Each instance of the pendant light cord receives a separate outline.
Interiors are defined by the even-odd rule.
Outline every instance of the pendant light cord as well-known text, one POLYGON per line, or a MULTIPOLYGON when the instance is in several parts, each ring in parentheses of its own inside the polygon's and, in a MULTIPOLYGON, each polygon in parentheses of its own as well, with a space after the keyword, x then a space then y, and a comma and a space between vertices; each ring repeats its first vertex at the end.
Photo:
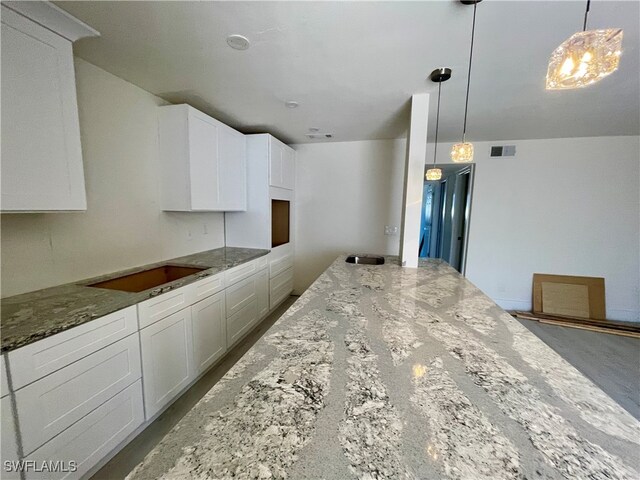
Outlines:
POLYGON ((438 83, 439 88, 438 89, 437 115, 436 120, 435 144, 434 149, 434 159, 433 164, 435 168, 437 155, 438 138, 439 120, 440 105, 441 91, 442 81, 441 79, 438 83))
POLYGON ((590 8, 590 6, 591 0, 587 0, 587 4, 584 18, 583 31, 586 31, 587 23, 587 19, 590 8))
POLYGON ((473 51, 475 31, 476 16, 477 2, 474 4, 473 21, 472 26, 471 45, 470 50, 469 63, 467 85, 466 93, 465 108, 463 128, 463 136, 462 141, 465 142, 467 121, 468 104, 469 98, 470 80, 472 64, 473 51))

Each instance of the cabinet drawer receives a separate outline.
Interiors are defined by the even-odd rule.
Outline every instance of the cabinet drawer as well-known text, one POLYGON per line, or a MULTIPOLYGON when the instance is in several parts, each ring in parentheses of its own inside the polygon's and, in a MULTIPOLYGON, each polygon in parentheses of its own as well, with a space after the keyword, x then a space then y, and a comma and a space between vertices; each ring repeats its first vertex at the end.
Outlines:
POLYGON ((249 303, 256 299, 257 292, 256 277, 255 275, 251 277, 227 288, 225 292, 226 296, 226 316, 229 317, 237 313, 249 303))
POLYGON ((137 313, 134 305, 36 342, 18 349, 9 353, 9 360, 12 366, 11 370, 13 387, 16 390, 89 355, 108 345, 113 343, 137 331, 137 313))
POLYGON ((144 329, 140 333, 140 339, 142 350, 142 362, 144 385, 145 416, 147 420, 151 418, 174 399, 191 381, 195 377, 192 363, 193 355, 191 308, 186 308, 163 319, 144 329))
POLYGON ((272 278, 280 274, 293 266, 293 254, 288 254, 282 257, 271 261, 270 264, 270 277, 272 278))
POLYGON ((293 291, 293 268, 286 270, 275 277, 271 278, 270 285, 270 308, 273 309, 287 297, 293 291))
POLYGON ((0 398, 4 397, 9 393, 9 389, 7 380, 6 369, 5 356, 3 353, 0 357, 0 398))
POLYGON ((230 347, 246 334, 258 319, 258 315, 257 300, 255 299, 242 308, 239 312, 232 316, 227 318, 227 345, 230 347))
POLYGON ((225 283, 227 288, 232 285, 254 274, 259 270, 258 263, 254 260, 225 271, 225 283))
MULTIPOLYGON (((39 466, 44 461, 62 461, 68 467, 71 461, 76 462, 77 470, 73 472, 57 474, 55 478, 80 478, 116 447, 140 426, 144 419, 141 381, 140 379, 97 408, 27 457, 27 460, 36 461, 39 466)), ((31 472, 28 479, 50 479, 53 475, 49 472, 31 472)))
POLYGON ((189 306, 194 303, 194 284, 191 284, 157 296, 138 304, 138 313, 140 329, 147 327, 155 322, 189 306))
POLYGON ((197 302, 202 300, 214 294, 223 290, 225 286, 224 279, 224 272, 223 272, 206 277, 192 284, 194 289, 194 301, 197 302))
POLYGON ((24 454, 28 454, 64 430, 141 377, 140 354, 138 334, 133 334, 31 384, 16 392, 16 401, 24 454))
POLYGON ((265 256, 260 257, 257 259, 255 261, 257 265, 257 270, 259 271, 268 266, 268 255, 263 255, 265 256))

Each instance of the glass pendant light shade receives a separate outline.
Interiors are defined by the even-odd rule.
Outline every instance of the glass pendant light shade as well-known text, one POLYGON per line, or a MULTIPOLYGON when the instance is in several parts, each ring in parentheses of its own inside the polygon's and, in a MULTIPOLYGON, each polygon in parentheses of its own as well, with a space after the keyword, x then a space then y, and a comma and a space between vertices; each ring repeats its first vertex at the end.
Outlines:
POLYGON ((427 181, 440 180, 442 177, 442 170, 439 168, 432 168, 427 170, 425 177, 427 181))
POLYGON ((597 82, 617 70, 619 63, 623 33, 622 29, 603 29, 578 32, 573 35, 554 50, 550 59, 546 79, 546 90, 556 90, 582 88, 597 82))
POLYGON ((450 153, 451 160, 455 163, 468 163, 473 161, 474 148, 472 143, 465 141, 467 124, 468 107, 469 99, 470 83, 474 45, 476 17, 477 4, 482 0, 459 0, 466 5, 474 5, 473 16, 469 60, 466 93, 463 127, 462 142, 454 145, 453 146, 450 153))
POLYGON ((454 163, 467 163, 473 161, 473 157, 474 151, 473 144, 469 142, 464 142, 453 145, 450 156, 454 163))

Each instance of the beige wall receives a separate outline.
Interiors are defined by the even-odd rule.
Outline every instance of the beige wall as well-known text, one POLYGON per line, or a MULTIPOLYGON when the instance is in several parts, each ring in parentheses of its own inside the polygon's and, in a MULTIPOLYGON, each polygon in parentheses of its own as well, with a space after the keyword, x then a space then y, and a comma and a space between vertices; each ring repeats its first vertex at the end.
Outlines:
POLYGON ((88 205, 88 211, 81 213, 1 214, 2 297, 47 287, 224 245, 223 213, 168 213, 160 211, 156 107, 164 103, 161 99, 80 59, 76 59, 77 90, 88 205))
POLYGON ((406 150, 406 140, 376 140, 366 141, 293 145, 297 152, 296 175, 296 217, 295 292, 301 293, 317 278, 340 253, 360 253, 399 254, 400 234, 384 236, 384 225, 400 226, 403 195, 403 179, 406 150))

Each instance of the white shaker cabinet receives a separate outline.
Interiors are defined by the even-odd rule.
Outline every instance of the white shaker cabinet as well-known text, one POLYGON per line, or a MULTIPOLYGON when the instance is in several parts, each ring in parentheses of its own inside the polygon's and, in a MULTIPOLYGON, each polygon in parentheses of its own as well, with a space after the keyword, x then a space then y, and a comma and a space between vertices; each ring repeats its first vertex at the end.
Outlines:
POLYGON ((246 148, 244 135, 186 104, 159 107, 159 138, 161 171, 162 209, 168 211, 246 211, 246 148))
POLYGON ((212 364, 226 352, 226 327, 225 292, 220 292, 195 304, 191 307, 192 315, 193 355, 196 374, 204 373, 212 364))
POLYGON ((2 154, 1 208, 3 212, 35 212, 86 210, 86 200, 78 115, 72 46, 72 42, 83 37, 100 35, 96 31, 67 14, 48 2, 2 2, 1 37, 2 154))
POLYGON ((269 140, 270 144, 269 153, 269 183, 271 187, 276 187, 294 191, 295 177, 295 151, 275 138, 270 136, 269 140))
POLYGON ((174 399, 178 393, 190 384, 195 375, 193 365, 193 349, 191 308, 185 308, 144 328, 140 332, 145 411, 145 418, 148 420, 174 399))

